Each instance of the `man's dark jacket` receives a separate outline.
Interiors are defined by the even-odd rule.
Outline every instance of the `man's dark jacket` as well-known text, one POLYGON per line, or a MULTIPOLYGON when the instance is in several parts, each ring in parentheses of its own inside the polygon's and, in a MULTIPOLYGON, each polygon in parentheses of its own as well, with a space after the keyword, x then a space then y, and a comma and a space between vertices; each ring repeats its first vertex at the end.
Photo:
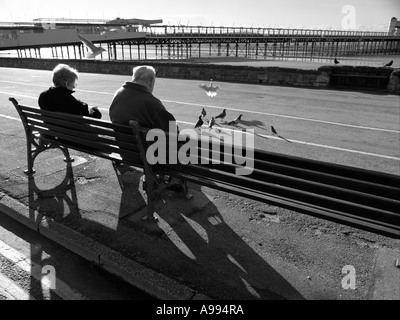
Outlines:
POLYGON ((123 86, 116 92, 112 101, 109 111, 110 120, 114 123, 125 125, 129 125, 129 120, 137 120, 142 127, 151 128, 157 128, 167 132, 169 131, 169 121, 173 121, 176 126, 176 121, 173 115, 167 111, 159 99, 153 96, 151 92, 144 86, 130 82, 125 82, 123 86))

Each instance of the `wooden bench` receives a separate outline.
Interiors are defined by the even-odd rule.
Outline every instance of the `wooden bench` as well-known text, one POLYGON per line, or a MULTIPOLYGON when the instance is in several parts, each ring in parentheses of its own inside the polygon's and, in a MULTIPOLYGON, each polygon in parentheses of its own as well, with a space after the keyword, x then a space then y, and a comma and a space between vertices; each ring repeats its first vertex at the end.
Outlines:
MULTIPOLYGON (((131 126, 116 125, 107 121, 59 113, 47 112, 34 107, 20 105, 14 98, 10 98, 19 113, 25 130, 27 143, 28 167, 27 174, 34 174, 33 164, 35 157, 41 152, 50 148, 60 148, 64 153, 66 161, 72 161, 67 148, 74 149, 113 161, 113 164, 123 163, 143 169, 146 178, 147 204, 147 218, 153 217, 155 202, 158 195, 172 183, 161 178, 169 175, 174 181, 171 185, 180 185, 185 196, 189 197, 187 182, 209 187, 248 198, 332 221, 396 238, 400 238, 400 177, 388 174, 258 150, 254 150, 254 169, 250 175, 236 175, 236 169, 241 165, 235 162, 214 164, 210 162, 201 165, 201 159, 213 157, 213 150, 218 150, 221 155, 227 152, 220 143, 212 142, 205 144, 199 140, 194 140, 199 151, 197 160, 187 164, 179 163, 150 165, 146 158, 146 152, 151 144, 146 140, 147 130, 134 121, 129 122, 131 126)), ((177 146, 178 151, 186 142, 182 141, 177 146)))
POLYGON ((30 176, 35 173, 34 164, 35 158, 42 152, 51 149, 60 149, 64 155, 64 161, 69 162, 75 161, 70 155, 68 148, 73 149, 106 159, 111 160, 117 175, 119 171, 116 167, 120 164, 127 164, 143 170, 146 182, 147 204, 147 212, 146 217, 153 217, 155 202, 161 193, 168 187, 179 185, 187 198, 190 197, 186 182, 175 178, 169 181, 163 180, 153 167, 143 162, 143 155, 140 151, 139 143, 132 131, 132 127, 113 124, 107 121, 87 117, 77 116, 65 113, 49 112, 36 107, 20 105, 15 98, 8 98, 17 109, 25 130, 27 147, 27 161, 28 167, 25 173, 30 176))

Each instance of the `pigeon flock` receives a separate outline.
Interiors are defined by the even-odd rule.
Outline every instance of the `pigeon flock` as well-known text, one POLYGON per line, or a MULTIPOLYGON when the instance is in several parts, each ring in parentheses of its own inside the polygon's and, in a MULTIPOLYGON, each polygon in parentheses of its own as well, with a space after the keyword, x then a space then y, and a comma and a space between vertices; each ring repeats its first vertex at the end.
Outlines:
MULTIPOLYGON (((199 129, 201 134, 201 128, 205 123, 210 131, 216 125, 221 126, 215 122, 219 118, 221 123, 227 116, 227 110, 224 108, 222 112, 215 116, 212 116, 209 121, 206 117, 207 113, 204 106, 201 111, 197 121, 194 126, 194 129, 199 129)), ((207 92, 205 93, 210 97, 216 96, 220 86, 213 84, 213 78, 208 85, 202 84, 198 86, 207 92)), ((223 122, 229 126, 236 126, 240 124, 242 119, 243 114, 237 115, 237 117, 230 121, 223 122)), ((273 135, 278 135, 278 134, 275 128, 271 125, 271 131, 273 135)), ((340 63, 336 59, 335 57, 335 63, 340 63)), ((219 131, 219 129, 215 129, 219 131)))

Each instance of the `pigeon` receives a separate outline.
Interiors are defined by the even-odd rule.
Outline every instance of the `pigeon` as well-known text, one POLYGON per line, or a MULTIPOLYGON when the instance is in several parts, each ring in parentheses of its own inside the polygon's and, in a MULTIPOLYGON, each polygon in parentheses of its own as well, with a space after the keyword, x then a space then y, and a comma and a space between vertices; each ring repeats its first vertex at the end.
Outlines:
POLYGON ((340 63, 335 57, 334 62, 335 64, 339 64, 340 63))
POLYGON ((223 109, 223 112, 216 116, 215 119, 216 119, 220 118, 222 122, 222 120, 226 117, 226 109, 223 109))
POLYGON ((201 115, 203 117, 207 116, 206 115, 206 112, 204 108, 202 108, 201 115))
POLYGON ((273 126, 271 126, 271 130, 273 134, 279 134, 277 132, 273 126))
POLYGON ((390 62, 384 65, 384 67, 388 67, 392 66, 393 62, 393 60, 390 61, 390 62))
POLYGON ((213 79, 211 79, 209 84, 207 85, 203 84, 199 85, 199 87, 205 90, 207 95, 211 97, 213 97, 217 95, 217 91, 219 90, 219 86, 214 86, 213 83, 213 79))
POLYGON ((196 130, 196 128, 200 128, 203 124, 204 123, 202 119, 202 117, 200 114, 199 118, 194 127, 196 130))
POLYGON ((215 119, 213 116, 212 118, 209 122, 208 128, 209 127, 211 130, 212 128, 215 123, 215 119))
POLYGON ((106 51, 105 49, 101 47, 97 47, 89 40, 84 37, 80 34, 77 34, 77 35, 81 41, 86 47, 88 50, 88 51, 85 56, 88 59, 93 59, 104 51, 106 51))
POLYGON ((237 125, 241 120, 242 114, 240 114, 237 118, 232 121, 229 122, 228 125, 237 125))

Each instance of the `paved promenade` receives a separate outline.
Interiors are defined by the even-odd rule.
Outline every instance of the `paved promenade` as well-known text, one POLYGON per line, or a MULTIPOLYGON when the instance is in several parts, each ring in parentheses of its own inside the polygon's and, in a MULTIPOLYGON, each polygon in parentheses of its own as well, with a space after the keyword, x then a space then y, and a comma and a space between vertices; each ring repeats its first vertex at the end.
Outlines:
MULTIPOLYGON (((381 236, 196 185, 189 185, 193 197, 190 201, 171 191, 164 194, 156 206, 158 223, 147 223, 140 220, 145 211, 145 198, 139 187, 141 171, 132 167, 122 167, 117 175, 109 161, 71 150, 74 161, 70 166, 63 162, 62 152, 52 151, 40 154, 35 162, 36 175, 29 179, 23 172, 26 167, 26 144, 22 125, 7 99, 12 93, 21 92, 16 98, 29 105, 37 105, 32 98, 45 89, 43 80, 51 74, 2 68, 0 95, 0 150, 0 210, 107 270, 160 299, 289 300, 331 300, 400 299, 400 269, 395 267, 395 262, 400 256, 400 240, 381 236), (356 276, 355 289, 347 287, 345 266, 354 266, 356 276), (14 79, 17 73, 21 79, 14 79)), ((382 159, 382 170, 397 174, 398 149, 390 149, 399 129, 394 120, 386 131, 368 130, 373 142, 382 141, 371 154, 350 152, 358 165, 376 169, 382 159), (378 134, 390 140, 385 142, 378 134)), ((125 79, 108 76, 109 84, 101 82, 98 75, 82 74, 78 88, 85 92, 87 100, 94 88, 100 107, 105 108, 108 103, 98 92, 114 91, 125 79)), ((312 90, 296 88, 295 95, 290 88, 273 87, 274 101, 283 101, 277 108, 283 114, 292 99, 303 99, 317 93, 320 104, 333 102, 328 98, 335 95, 334 91, 324 95, 312 90)), ((184 92, 194 85, 188 82, 165 79, 159 82, 159 93, 165 101, 169 99, 164 87, 179 88, 184 92)), ((299 153, 301 145, 282 143, 270 138, 265 148, 299 153)), ((306 141, 306 132, 295 135, 296 127, 282 118, 279 127, 288 137, 306 141)), ((352 162, 346 151, 356 147, 349 144, 333 151, 331 156, 338 161, 352 162)), ((337 93, 338 101, 359 105, 360 99, 375 99, 349 93, 337 93)), ((312 146, 313 150, 301 151, 304 156, 328 157, 329 149, 312 146)), ((391 110, 395 97, 377 95, 380 110, 391 110)), ((259 86, 243 86, 241 94, 260 99, 259 86)), ((322 123, 319 138, 323 139, 324 132, 331 136, 328 123, 322 123)), ((316 107, 309 111, 314 118, 320 116, 316 107)), ((250 108, 257 103, 250 100, 246 108, 250 108)), ((338 141, 349 143, 344 137, 345 131, 338 141)), ((325 146, 332 142, 320 140, 319 144, 325 146)), ((169 102, 168 107, 177 108, 177 103, 169 102)), ((194 115, 189 109, 187 121, 194 115)), ((381 117, 392 117, 389 111, 381 117)))

